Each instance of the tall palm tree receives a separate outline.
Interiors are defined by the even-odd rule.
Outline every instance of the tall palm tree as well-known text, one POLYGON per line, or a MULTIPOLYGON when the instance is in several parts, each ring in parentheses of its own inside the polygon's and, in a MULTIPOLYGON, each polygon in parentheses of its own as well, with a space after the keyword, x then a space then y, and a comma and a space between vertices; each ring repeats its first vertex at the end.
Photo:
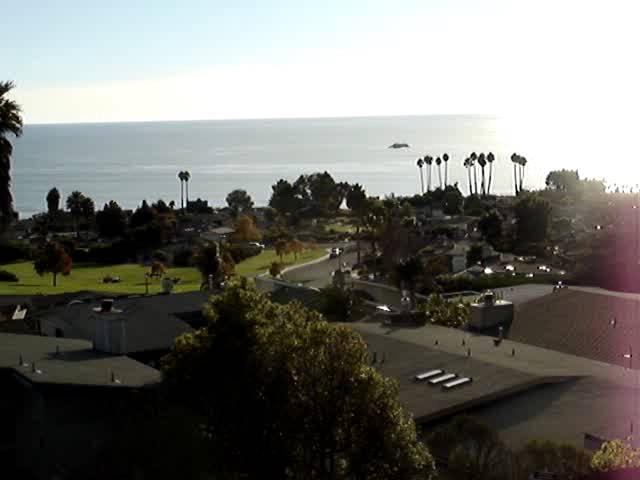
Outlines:
POLYGON ((185 194, 186 208, 188 212, 189 198, 189 189, 188 187, 191 176, 189 171, 184 171, 185 189, 185 194))
POLYGON ((0 227, 4 224, 9 223, 13 217, 13 200, 10 188, 11 184, 11 175, 10 177, 11 164, 10 160, 13 150, 13 146, 8 138, 10 134, 17 138, 22 135, 22 128, 23 124, 21 114, 21 108, 16 102, 7 98, 7 94, 14 88, 14 84, 8 81, 0 82, 0 227))
POLYGON ((493 153, 489 152, 486 159, 489 165, 489 178, 488 182, 487 193, 490 194, 491 190, 492 183, 493 163, 495 161, 495 157, 493 153))
POLYGON ((513 153, 510 158, 513 164, 514 174, 514 179, 515 195, 517 196, 519 192, 518 189, 518 184, 517 167, 519 159, 519 156, 515 153, 513 153))
POLYGON ((426 165, 428 166, 427 174, 427 191, 431 191, 431 182, 432 170, 433 158, 430 156, 426 156, 424 160, 426 165))
POLYGON ((74 228, 76 233, 76 237, 79 238, 79 220, 82 215, 83 211, 83 204, 86 198, 81 192, 77 191, 73 191, 67 198, 66 202, 66 206, 69 211, 74 223, 74 228))
POLYGON ((440 186, 441 190, 442 188, 442 176, 441 167, 442 161, 440 157, 437 157, 435 162, 438 167, 438 174, 440 186))
POLYGON ((180 181, 181 193, 181 210, 184 211, 184 171, 180 171, 177 176, 180 181))
POLYGON ((469 196, 473 194, 472 188, 471 173, 471 159, 468 157, 464 160, 463 165, 467 170, 468 182, 469 196))
POLYGON ((527 160, 524 156, 520 156, 519 158, 520 174, 520 180, 519 191, 522 192, 523 188, 524 175, 527 162, 527 160))
POLYGON ((424 194, 424 181, 423 170, 424 162, 422 158, 417 159, 417 166, 419 169, 420 180, 421 186, 421 193, 424 194))
POLYGON ((448 182, 448 165, 449 157, 447 153, 444 153, 442 159, 444 163, 445 167, 445 177, 444 183, 445 187, 447 186, 448 182))
POLYGON ((477 196, 478 192, 477 175, 476 162, 478 158, 477 154, 473 151, 470 156, 471 164, 472 169, 473 167, 474 188, 474 192, 477 196))
POLYGON ((485 168, 487 164, 486 158, 484 153, 480 153, 480 154, 477 161, 481 168, 481 180, 482 196, 486 196, 485 168))

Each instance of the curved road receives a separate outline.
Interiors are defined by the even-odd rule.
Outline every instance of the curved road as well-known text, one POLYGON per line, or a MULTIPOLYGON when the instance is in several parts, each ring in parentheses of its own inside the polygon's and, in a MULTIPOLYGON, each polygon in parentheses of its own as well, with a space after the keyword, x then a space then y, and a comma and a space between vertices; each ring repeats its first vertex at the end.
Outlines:
MULTIPOLYGON (((357 253, 353 244, 346 245, 344 244, 334 245, 345 248, 345 252, 337 258, 328 258, 321 261, 312 263, 298 267, 284 273, 282 276, 284 280, 295 283, 299 283, 310 287, 321 288, 331 284, 331 273, 336 270, 341 262, 345 263, 350 267, 356 263, 357 259, 357 253)), ((363 256, 366 251, 363 244, 361 251, 363 256)), ((328 246, 327 249, 329 252, 332 246, 328 246)))

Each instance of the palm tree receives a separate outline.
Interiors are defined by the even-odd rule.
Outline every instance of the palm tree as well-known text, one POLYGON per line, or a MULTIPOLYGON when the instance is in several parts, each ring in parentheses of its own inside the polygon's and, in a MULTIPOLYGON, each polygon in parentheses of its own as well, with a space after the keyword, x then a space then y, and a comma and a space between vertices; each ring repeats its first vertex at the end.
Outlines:
POLYGON ((189 191, 188 186, 191 176, 189 171, 184 171, 183 174, 184 174, 185 188, 185 192, 186 208, 188 212, 189 200, 189 191))
POLYGON ((66 202, 66 206, 69 211, 72 218, 74 222, 74 226, 76 233, 76 237, 79 238, 79 220, 83 213, 83 205, 85 201, 85 196, 81 192, 77 191, 73 191, 67 198, 66 202))
POLYGON ((436 162, 435 160, 437 167, 438 165, 438 174, 440 186, 441 190, 442 188, 442 182, 441 167, 442 161, 440 157, 437 157, 436 162))
POLYGON ((466 170, 467 170, 468 182, 469 195, 473 194, 472 190, 471 177, 470 173, 471 161, 469 157, 468 157, 463 161, 463 165, 466 170))
POLYGON ((445 179, 444 183, 445 187, 447 186, 448 182, 448 165, 449 157, 447 153, 444 153, 442 159, 444 163, 445 167, 445 179))
POLYGON ((515 153, 513 153, 510 158, 513 164, 514 172, 514 179, 515 195, 517 196, 519 192, 518 191, 518 186, 517 169, 517 165, 519 160, 519 156, 515 153))
POLYGON ((177 175, 180 181, 181 193, 181 210, 184 211, 184 183, 183 183, 185 179, 184 176, 185 171, 180 171, 177 175))
POLYGON ((11 167, 10 159, 14 148, 8 138, 10 133, 16 138, 21 136, 23 123, 21 116, 21 108, 17 103, 7 98, 7 94, 14 88, 14 83, 7 81, 5 82, 0 82, 0 226, 9 222, 13 217, 13 200, 10 189, 11 181, 10 171, 11 167))
POLYGON ((521 156, 519 157, 520 173, 520 180, 519 191, 521 192, 523 189, 523 184, 525 169, 527 163, 527 159, 525 157, 521 156))
POLYGON ((481 169, 481 173, 482 177, 481 181, 482 193, 483 196, 486 196, 486 191, 485 172, 485 168, 487 164, 486 158, 484 153, 480 153, 478 157, 478 164, 480 165, 481 169))
POLYGON ((477 196, 478 192, 477 175, 476 162, 478 158, 477 154, 473 151, 470 156, 471 164, 473 168, 474 188, 474 192, 477 196))
POLYGON ((495 161, 495 157, 493 153, 489 152, 487 156, 487 161, 489 164, 489 178, 488 182, 487 193, 490 194, 492 182, 493 162, 495 161))
POLYGON ((417 166, 419 169, 421 188, 421 193, 424 194, 424 183, 423 170, 424 162, 422 158, 417 159, 417 166))
POLYGON ((426 165, 428 166, 427 174, 427 191, 431 191, 431 178, 433 159, 431 156, 426 156, 424 160, 426 165))

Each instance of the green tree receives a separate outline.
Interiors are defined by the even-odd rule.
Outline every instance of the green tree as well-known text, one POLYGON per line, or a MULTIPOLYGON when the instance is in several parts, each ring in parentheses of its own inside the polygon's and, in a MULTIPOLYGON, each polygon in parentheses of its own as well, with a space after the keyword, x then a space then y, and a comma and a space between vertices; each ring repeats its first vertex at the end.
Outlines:
POLYGON ((487 189, 487 193, 490 194, 493 180, 493 164, 495 160, 495 155, 491 152, 490 151, 486 158, 487 161, 489 165, 489 175, 487 189))
POLYGON ((297 211, 302 207, 302 200, 299 193, 299 189, 284 179, 280 179, 276 184, 272 185, 272 194, 269 201, 269 206, 278 211, 281 215, 285 217, 292 214, 297 211))
POLYGON ((399 288, 408 290, 414 303, 415 303, 415 292, 418 283, 425 272, 424 266, 419 256, 410 256, 410 257, 403 259, 395 265, 393 275, 396 283, 399 288))
POLYGON ((545 241, 547 237, 552 211, 550 203, 533 193, 522 198, 515 204, 514 211, 516 219, 516 241, 521 245, 529 243, 540 243, 545 241))
POLYGON ((34 270, 41 276, 47 273, 51 273, 53 280, 53 287, 57 286, 57 275, 60 274, 67 276, 71 273, 72 265, 72 260, 65 250, 63 246, 55 242, 48 242, 37 254, 34 263, 34 270))
POLYGON ((419 158, 416 164, 419 170, 419 175, 421 187, 421 189, 420 193, 423 194, 425 193, 424 182, 424 177, 423 173, 424 161, 422 158, 419 158))
POLYGON ((627 468, 640 468, 640 450, 634 448, 627 443, 621 440, 612 440, 614 441, 605 442, 598 451, 594 453, 591 462, 591 467, 597 471, 604 471, 617 470, 627 468))
POLYGON ((351 320, 351 315, 360 302, 359 297, 356 296, 351 289, 341 288, 334 285, 321 289, 320 311, 328 320, 342 322, 347 322, 351 320))
POLYGON ((21 137, 23 125, 20 106, 14 101, 8 98, 8 93, 16 86, 11 82, 3 80, 0 84, 0 230, 14 219, 13 200, 11 189, 11 156, 13 152, 13 146, 8 136, 21 137))
POLYGON ((432 293, 427 298, 427 300, 418 305, 418 309, 425 313, 427 322, 438 325, 454 328, 462 328, 468 323, 470 315, 470 309, 469 305, 460 299, 456 300, 448 300, 438 293, 432 293))
POLYGON ((245 190, 239 189, 235 189, 227 195, 226 200, 228 205, 231 210, 234 217, 238 217, 240 215, 249 213, 253 209, 254 203, 251 197, 245 190))
POLYGON ((478 227, 486 240, 494 247, 502 240, 503 219, 499 212, 495 209, 493 209, 482 217, 478 224, 478 227))
POLYGON ((360 240, 361 228, 365 223, 364 218, 367 213, 368 201, 364 188, 357 183, 351 186, 346 196, 346 200, 347 208, 349 208, 356 219, 356 232, 357 264, 360 264, 361 260, 361 244, 360 240))
POLYGON ((481 169, 481 185, 482 195, 484 196, 486 195, 485 168, 487 164, 486 157, 484 153, 480 153, 478 157, 477 162, 481 169))
POLYGON ((130 226, 133 228, 143 227, 153 222, 156 218, 157 214, 155 210, 148 204, 146 200, 143 200, 141 206, 136 209, 131 216, 130 222, 130 226))
POLYGON ((48 193, 46 197, 47 208, 49 215, 53 216, 59 211, 60 201, 61 196, 57 188, 53 187, 48 193))
POLYGON ((556 170, 549 172, 545 181, 547 188, 567 192, 576 192, 580 183, 579 175, 577 170, 567 170, 563 169, 561 170, 556 170))
POLYGON ((501 440, 496 432, 486 425, 473 417, 459 416, 449 423, 438 428, 427 437, 427 444, 436 458, 441 459, 446 466, 440 474, 440 479, 453 480, 465 479, 486 480, 506 480, 510 478, 509 469, 511 458, 510 452, 501 440))
POLYGON ((126 228, 126 216, 123 210, 115 201, 111 200, 109 203, 105 204, 102 210, 97 212, 96 217, 96 222, 99 234, 104 237, 112 238, 124 235, 126 228))
POLYGON ((66 202, 66 206, 69 211, 72 218, 74 222, 74 228, 76 232, 76 236, 79 237, 79 220, 82 216, 83 212, 83 203, 85 196, 81 192, 77 191, 73 191, 67 198, 66 202))
POLYGON ((208 284, 210 277, 216 285, 219 283, 223 274, 221 262, 217 245, 215 243, 211 242, 199 246, 196 250, 194 258, 194 264, 201 274, 203 285, 208 284))
POLYGON ((453 186, 449 185, 445 189, 443 200, 443 213, 450 215, 457 215, 461 213, 464 200, 463 196, 458 188, 457 183, 453 186))
POLYGON ((296 302, 285 305, 274 304, 244 280, 228 286, 222 294, 213 298, 206 309, 209 319, 207 325, 197 332, 180 336, 164 364, 164 380, 170 396, 202 417, 201 423, 214 468, 227 478, 381 479, 398 479, 431 478, 434 463, 425 448, 417 439, 413 421, 397 402, 397 383, 381 376, 369 363, 369 356, 362 338, 351 329, 325 322, 319 314, 308 310, 296 302))
POLYGON ((95 215, 95 205, 93 200, 89 197, 85 196, 82 200, 80 207, 81 207, 81 214, 82 218, 84 218, 87 223, 87 229, 89 224, 95 215))

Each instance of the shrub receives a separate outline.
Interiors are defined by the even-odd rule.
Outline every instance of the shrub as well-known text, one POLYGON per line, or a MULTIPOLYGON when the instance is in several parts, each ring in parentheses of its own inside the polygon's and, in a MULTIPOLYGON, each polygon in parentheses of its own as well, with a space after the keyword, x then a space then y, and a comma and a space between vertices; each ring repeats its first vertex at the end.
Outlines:
POLYGON ((272 277, 276 278, 277 277, 281 274, 283 267, 281 263, 277 262, 272 262, 272 263, 269 269, 269 273, 272 277))
POLYGON ((5 270, 0 270, 0 282, 18 282, 19 280, 17 276, 13 273, 5 270))
POLYGON ((29 260, 32 256, 32 249, 29 244, 23 242, 13 241, 5 242, 0 243, 0 264, 15 262, 21 260, 29 260))
POLYGON ((188 247, 182 247, 174 251, 173 262, 174 265, 180 267, 187 267, 192 265, 193 259, 193 250, 188 247))
POLYGON ((262 251, 262 248, 256 245, 244 244, 235 244, 229 246, 227 250, 236 264, 248 258, 259 255, 262 251))
POLYGON ((167 263, 169 258, 168 254, 165 251, 161 250, 155 250, 152 255, 152 259, 163 263, 167 263))

